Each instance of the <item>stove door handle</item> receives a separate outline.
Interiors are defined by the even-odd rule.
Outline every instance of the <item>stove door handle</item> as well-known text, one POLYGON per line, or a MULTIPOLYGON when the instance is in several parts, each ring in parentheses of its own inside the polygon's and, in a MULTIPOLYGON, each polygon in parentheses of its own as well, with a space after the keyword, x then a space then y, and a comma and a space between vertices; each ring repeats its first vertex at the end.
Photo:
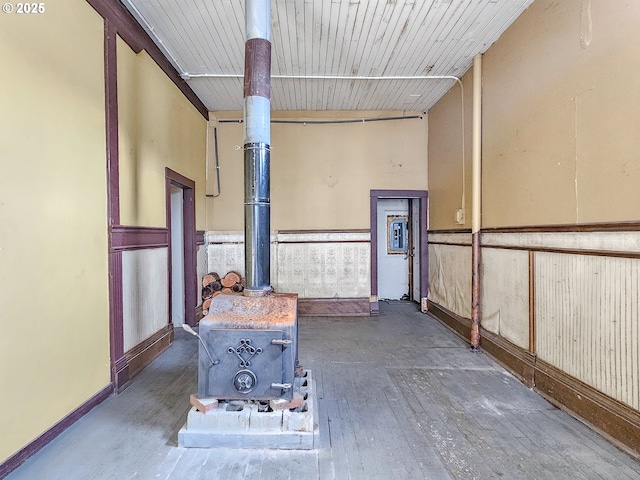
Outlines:
POLYGON ((291 345, 292 344, 292 340, 286 339, 275 339, 271 340, 271 342, 272 345, 279 345, 285 348, 291 345))
POLYGON ((288 383, 272 383, 270 387, 270 388, 274 389, 289 390, 292 388, 292 384, 288 383))

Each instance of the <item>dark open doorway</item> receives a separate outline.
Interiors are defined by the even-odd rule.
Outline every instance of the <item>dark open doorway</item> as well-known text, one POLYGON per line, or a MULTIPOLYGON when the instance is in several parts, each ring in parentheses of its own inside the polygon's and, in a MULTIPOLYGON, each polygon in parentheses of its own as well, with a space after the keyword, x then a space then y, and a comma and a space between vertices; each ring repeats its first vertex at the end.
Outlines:
POLYGON ((169 324, 173 324, 175 315, 174 304, 179 303, 180 315, 175 319, 179 324, 186 323, 192 326, 196 324, 197 289, 195 225, 195 204, 194 200, 195 182, 166 167, 165 173, 166 207, 166 220, 169 231, 169 324), (176 213, 176 208, 182 209, 176 213), (176 268, 177 264, 182 268, 176 268))

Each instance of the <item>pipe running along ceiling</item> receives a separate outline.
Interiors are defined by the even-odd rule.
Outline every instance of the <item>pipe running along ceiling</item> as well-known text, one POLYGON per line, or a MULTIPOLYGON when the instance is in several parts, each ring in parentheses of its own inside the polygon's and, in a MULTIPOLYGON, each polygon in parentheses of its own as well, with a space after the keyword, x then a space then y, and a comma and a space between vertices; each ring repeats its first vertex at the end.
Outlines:
MULTIPOLYGON (((485 52, 534 0, 334 0, 330 1, 272 0, 272 67, 271 104, 273 110, 387 110, 428 111, 472 65, 474 55, 485 52)), ((245 16, 243 0, 153 0, 122 0, 127 7, 147 31, 210 111, 240 111, 243 107, 243 87, 245 16)))

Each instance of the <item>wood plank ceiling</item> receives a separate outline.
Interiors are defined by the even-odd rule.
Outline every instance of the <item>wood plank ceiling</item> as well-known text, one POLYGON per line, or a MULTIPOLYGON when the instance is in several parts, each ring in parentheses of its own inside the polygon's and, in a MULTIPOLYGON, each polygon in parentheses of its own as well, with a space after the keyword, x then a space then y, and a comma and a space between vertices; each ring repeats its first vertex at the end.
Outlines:
MULTIPOLYGON (((433 76, 462 76, 472 64, 473 55, 485 52, 534 0, 272 0, 272 110, 390 110, 427 111, 455 84, 455 79, 425 79, 414 77, 433 76), (365 79, 361 77, 388 77, 384 79, 365 79), (277 78, 299 76, 306 78, 277 78)), ((244 0, 122 0, 165 53, 210 111, 242 110, 242 78, 244 63, 244 0)))

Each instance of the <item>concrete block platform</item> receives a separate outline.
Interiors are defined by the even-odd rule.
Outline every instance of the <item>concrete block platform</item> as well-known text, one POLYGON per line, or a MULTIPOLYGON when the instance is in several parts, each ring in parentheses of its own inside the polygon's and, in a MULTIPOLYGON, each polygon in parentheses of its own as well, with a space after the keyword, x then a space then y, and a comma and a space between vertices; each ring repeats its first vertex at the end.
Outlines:
POLYGON ((219 401, 218 408, 204 413, 192 407, 188 414, 186 423, 178 434, 178 443, 180 447, 208 448, 233 448, 292 449, 309 450, 317 448, 319 426, 315 384, 309 370, 304 370, 303 375, 294 379, 294 394, 298 393, 304 400, 300 407, 293 409, 275 410, 269 407, 268 402, 248 401, 219 401))

